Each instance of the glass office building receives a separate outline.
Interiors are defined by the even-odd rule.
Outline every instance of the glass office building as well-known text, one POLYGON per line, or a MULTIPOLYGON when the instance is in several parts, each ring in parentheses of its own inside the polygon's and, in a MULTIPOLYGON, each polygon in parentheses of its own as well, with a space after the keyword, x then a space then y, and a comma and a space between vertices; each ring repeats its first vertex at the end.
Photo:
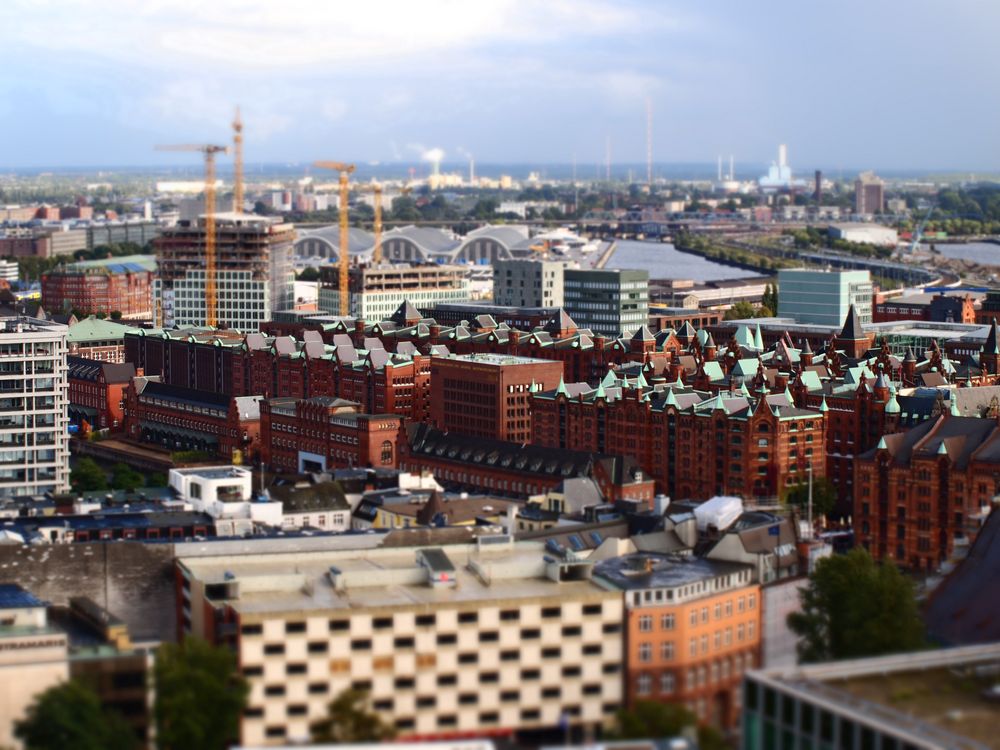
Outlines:
POLYGON ((812 269, 786 269, 778 272, 778 317, 793 318, 797 323, 842 326, 852 303, 862 324, 872 323, 872 307, 873 287, 869 271, 843 271, 812 269))

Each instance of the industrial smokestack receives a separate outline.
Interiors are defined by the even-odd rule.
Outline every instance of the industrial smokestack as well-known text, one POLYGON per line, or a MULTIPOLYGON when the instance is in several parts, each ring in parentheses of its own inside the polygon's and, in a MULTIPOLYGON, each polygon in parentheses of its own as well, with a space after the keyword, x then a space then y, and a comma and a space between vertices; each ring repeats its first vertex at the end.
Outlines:
POLYGON ((779 149, 778 166, 783 167, 787 166, 787 148, 786 144, 780 144, 779 149))
POLYGON ((815 180, 814 197, 817 205, 822 205, 822 171, 817 169, 815 172, 815 180))
POLYGON ((651 98, 647 96, 646 100, 647 120, 647 185, 652 191, 653 173, 653 116, 651 98))
POLYGON ((717 158, 717 181, 721 183, 723 175, 722 174, 722 155, 720 154, 717 158))
POLYGON ((735 180, 734 161, 734 157, 731 153, 729 164, 729 180, 731 181, 735 180))

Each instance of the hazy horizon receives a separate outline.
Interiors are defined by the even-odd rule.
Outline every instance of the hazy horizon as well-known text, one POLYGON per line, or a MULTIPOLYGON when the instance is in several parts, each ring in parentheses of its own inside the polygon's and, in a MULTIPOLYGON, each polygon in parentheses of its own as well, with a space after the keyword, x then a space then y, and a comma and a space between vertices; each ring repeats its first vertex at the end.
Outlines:
POLYGON ((819 165, 829 172, 975 173, 1000 170, 994 124, 1000 112, 992 78, 1000 57, 991 33, 1000 26, 1000 7, 964 0, 943 5, 925 0, 742 3, 644 2, 637 0, 487 0, 467 4, 388 1, 362 6, 318 5, 307 0, 144 3, 137 0, 16 0, 0 5, 0 59, 7 74, 0 109, 2 169, 80 168, 193 163, 192 154, 153 154, 155 143, 229 142, 235 105, 244 112, 247 163, 305 163, 319 158, 420 164, 428 153, 440 149, 449 163, 463 163, 471 153, 482 164, 604 164, 609 146, 616 173, 624 164, 645 165, 648 101, 651 105, 653 153, 656 164, 714 164, 715 156, 733 154, 738 165, 764 167, 774 159, 779 142, 788 144, 790 164, 802 175, 819 165))

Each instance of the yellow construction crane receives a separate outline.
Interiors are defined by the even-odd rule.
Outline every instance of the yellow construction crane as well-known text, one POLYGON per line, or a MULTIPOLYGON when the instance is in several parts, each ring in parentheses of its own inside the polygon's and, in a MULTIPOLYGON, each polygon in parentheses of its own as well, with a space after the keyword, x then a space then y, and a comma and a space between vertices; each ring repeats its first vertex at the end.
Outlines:
POLYGON ((243 158, 243 125, 239 107, 237 107, 232 127, 234 132, 233 138, 234 158, 234 176, 233 211, 240 213, 244 212, 243 158))
POLYGON ((205 268, 206 326, 213 327, 217 326, 216 261, 216 235, 215 226, 216 200, 216 179, 215 158, 218 153, 228 153, 228 147, 210 144, 184 144, 182 145, 156 146, 157 151, 166 151, 200 152, 204 155, 205 173, 205 268))
POLYGON ((373 224, 374 244, 372 256, 372 265, 378 265, 382 260, 382 249, 381 245, 382 231, 382 185, 373 180, 370 184, 360 185, 356 186, 359 191, 364 192, 372 192, 374 196, 374 219, 373 224))
POLYGON ((340 233, 339 250, 339 316, 346 317, 350 315, 349 295, 349 230, 348 217, 349 175, 355 171, 355 165, 340 162, 328 161, 318 161, 313 164, 317 168, 328 169, 339 172, 339 201, 338 212, 340 233))

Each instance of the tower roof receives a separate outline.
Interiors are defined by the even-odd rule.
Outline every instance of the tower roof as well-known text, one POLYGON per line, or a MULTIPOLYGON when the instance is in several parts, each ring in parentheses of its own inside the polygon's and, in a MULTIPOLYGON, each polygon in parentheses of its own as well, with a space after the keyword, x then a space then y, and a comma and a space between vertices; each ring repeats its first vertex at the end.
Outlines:
POLYGON ((858 341, 866 338, 863 331, 860 319, 853 304, 851 304, 843 327, 837 339, 849 341, 858 341))
POLYGON ((398 325, 404 325, 408 322, 413 321, 419 321, 422 317, 420 313, 409 300, 404 300, 390 317, 390 320, 394 322, 398 325))
POLYGON ((631 337, 631 341, 640 341, 644 342, 649 341, 655 341, 655 336, 650 331, 646 325, 642 325, 631 337))
POLYGON ((983 353, 990 355, 1000 355, 1000 341, 998 341, 998 326, 996 318, 993 318, 986 341, 982 349, 983 353))

